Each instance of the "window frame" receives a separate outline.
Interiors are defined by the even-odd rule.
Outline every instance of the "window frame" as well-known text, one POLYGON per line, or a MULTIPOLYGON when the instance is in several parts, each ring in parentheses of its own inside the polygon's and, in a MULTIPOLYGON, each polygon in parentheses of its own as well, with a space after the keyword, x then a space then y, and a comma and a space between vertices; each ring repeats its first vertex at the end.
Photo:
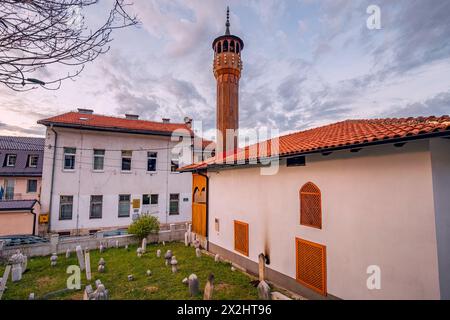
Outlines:
POLYGON ((130 217, 131 199, 131 195, 129 194, 119 194, 118 199, 118 217, 121 218, 128 218, 130 217), (128 202, 128 215, 121 215, 121 203, 123 203, 124 202, 128 202), (128 200, 121 200, 121 197, 128 197, 128 200))
POLYGON ((93 171, 100 172, 104 171, 105 153, 105 149, 94 149, 93 152, 93 171), (96 158, 100 158, 102 160, 101 163, 101 168, 96 168, 96 158), (96 154, 96 152, 103 152, 103 154, 96 154))
POLYGON ((177 171, 180 167, 180 154, 177 155, 173 154, 171 155, 170 168, 170 172, 173 173, 180 173, 177 171))
POLYGON ((15 167, 17 160, 17 154, 6 154, 6 167, 15 167), (10 162, 11 159, 14 159, 13 163, 10 162))
POLYGON ((39 155, 34 154, 30 154, 28 157, 28 162, 27 164, 29 168, 36 168, 38 167, 39 155), (32 159, 36 159, 36 164, 34 165, 32 165, 32 159))
POLYGON ((159 203, 159 194, 150 194, 150 205, 158 205, 159 203), (155 196, 156 197, 156 201, 154 204, 153 200, 155 196))
POLYGON ((178 193, 170 193, 169 196, 169 215, 173 216, 176 215, 180 215, 180 194, 178 193), (176 201, 177 207, 177 211, 176 213, 172 213, 172 203, 175 203, 176 201), (176 200, 172 199, 172 196, 177 196, 177 198, 176 200))
POLYGON ((90 197, 90 201, 89 218, 90 220, 101 219, 102 219, 103 203, 103 195, 91 195, 90 197), (100 216, 93 216, 93 209, 95 204, 97 207, 100 203, 100 216), (95 202, 94 199, 96 196, 97 200, 95 202), (99 199, 101 200, 98 200, 99 199))
POLYGON ((59 220, 63 221, 64 220, 72 220, 73 218, 73 195, 60 195, 59 210, 59 220), (64 205, 70 205, 71 207, 70 214, 70 218, 64 217, 62 215, 62 206, 64 205), (71 199, 71 201, 70 203, 67 201, 63 203, 63 197, 66 197, 71 199))
POLYGON ((159 153, 150 151, 148 152, 147 153, 147 172, 152 172, 152 173, 157 171, 157 160, 158 154, 159 153), (153 170, 149 170, 150 166, 150 162, 154 163, 153 164, 153 170))
POLYGON ((134 153, 130 150, 122 150, 121 153, 121 172, 131 172, 132 170, 132 153, 134 153), (129 160, 129 169, 124 169, 124 160, 129 160), (129 153, 129 155, 126 154, 129 153))
POLYGON ((36 179, 27 179, 27 193, 37 193, 38 187, 38 180, 36 179), (35 189, 34 191, 30 191, 30 182, 33 181, 35 182, 35 189))
POLYGON ((249 224, 238 220, 234 220, 234 231, 233 229, 234 235, 234 250, 239 253, 248 257, 249 255, 249 224), (246 239, 246 250, 241 250, 241 248, 238 248, 237 245, 237 239, 236 226, 240 226, 244 228, 246 233, 245 235, 246 239))
POLYGON ((76 163, 76 148, 72 147, 64 147, 63 150, 63 170, 66 171, 75 171, 76 163), (66 167, 66 161, 67 157, 73 157, 73 161, 72 166, 73 164, 73 168, 70 168, 66 167), (74 150, 74 152, 68 152, 71 151, 74 150))
POLYGON ((320 189, 317 185, 310 181, 306 183, 300 188, 299 194, 300 206, 300 225, 317 229, 321 230, 323 225, 322 199, 322 194, 320 189), (320 223, 316 225, 305 222, 306 218, 305 217, 306 214, 304 209, 305 202, 304 197, 305 195, 314 196, 318 196, 319 208, 318 207, 319 213, 319 219, 320 223), (312 187, 317 190, 317 192, 313 192, 301 191, 305 188, 309 186, 313 186, 312 187))

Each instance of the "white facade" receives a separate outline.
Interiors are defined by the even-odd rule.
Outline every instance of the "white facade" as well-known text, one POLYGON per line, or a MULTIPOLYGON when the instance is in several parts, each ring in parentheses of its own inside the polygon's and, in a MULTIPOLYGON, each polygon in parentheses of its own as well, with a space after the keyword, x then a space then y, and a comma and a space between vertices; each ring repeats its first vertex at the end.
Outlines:
POLYGON ((282 161, 278 175, 262 176, 258 167, 209 172, 209 242, 244 257, 234 249, 233 220, 249 223, 249 259, 257 263, 259 254, 268 251, 270 256, 270 268, 291 278, 296 279, 296 256, 295 241, 296 237, 326 246, 327 292, 334 296, 345 299, 436 299, 449 297, 449 277, 450 257, 448 249, 450 245, 450 140, 436 139, 411 142, 400 148, 389 145, 368 147, 355 154, 345 151, 336 152, 326 157, 319 154, 307 156, 305 167, 288 167, 282 161), (300 225, 300 210, 299 189, 310 180, 320 188, 322 197, 322 230, 300 225), (369 290, 366 283, 369 276, 366 269, 372 265, 379 266, 381 271, 381 289, 369 290), (215 219, 219 219, 219 232, 215 231, 215 219))
MULTIPOLYGON (((43 171, 42 192, 41 198, 42 206, 41 212, 46 213, 50 211, 50 231, 55 232, 87 233, 92 230, 126 228, 132 221, 134 214, 149 213, 157 217, 161 224, 184 222, 191 221, 191 196, 192 174, 179 174, 171 171, 171 149, 177 142, 170 142, 170 137, 164 136, 106 132, 61 128, 54 128, 57 133, 57 143, 56 148, 45 148, 43 171), (61 196, 73 196, 72 218, 68 220, 61 219, 61 196), (102 218, 91 218, 91 196, 102 196, 102 218), (73 171, 64 169, 64 149, 68 148, 76 148, 75 163, 73 171), (119 195, 130 195, 129 217, 119 217, 119 195), (103 170, 94 170, 94 149, 105 150, 103 170), (122 150, 132 150, 131 171, 122 171, 122 150), (170 194, 178 195, 179 201, 179 213, 174 215, 169 214, 169 200, 170 194), (156 171, 147 171, 148 152, 157 152, 156 171), (157 204, 143 204, 143 195, 158 195, 157 204), (56 160, 53 164, 54 150, 56 150, 56 160), (52 185, 52 170, 54 176, 52 185)), ((45 144, 54 146, 55 134, 48 127, 45 144)))

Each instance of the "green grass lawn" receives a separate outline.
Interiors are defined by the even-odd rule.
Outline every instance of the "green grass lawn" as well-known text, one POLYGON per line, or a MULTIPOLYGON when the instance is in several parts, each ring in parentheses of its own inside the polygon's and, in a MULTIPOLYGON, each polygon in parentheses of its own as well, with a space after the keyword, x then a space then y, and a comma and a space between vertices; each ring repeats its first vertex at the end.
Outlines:
MULTIPOLYGON (((60 293, 49 296, 48 299, 83 299, 84 285, 91 284, 95 291, 95 280, 99 278, 108 290, 110 299, 175 299, 179 300, 192 299, 202 299, 203 294, 192 298, 189 295, 188 287, 182 283, 182 279, 195 272, 199 279, 202 292, 208 276, 212 272, 215 277, 215 284, 213 298, 218 300, 233 299, 257 299, 257 290, 250 282, 255 279, 238 271, 231 271, 230 264, 222 262, 216 263, 212 257, 203 254, 201 258, 196 258, 194 247, 185 247, 182 243, 174 242, 165 244, 149 244, 145 255, 139 259, 136 254, 137 245, 130 246, 128 251, 123 248, 116 249, 112 248, 108 249, 102 254, 97 250, 90 252, 91 260, 92 280, 87 282, 84 270, 81 275, 82 290, 60 293), (164 254, 169 248, 178 260, 178 272, 173 274, 170 266, 165 266, 164 254), (102 274, 97 271, 98 262, 101 256, 106 260, 106 272, 102 274), (161 259, 156 257, 156 249, 161 249, 162 255, 161 259), (134 281, 128 281, 127 277, 131 273, 134 277, 134 281), (148 269, 152 271, 150 278, 145 274, 148 269)), ((75 252, 72 252, 71 257, 67 260, 64 254, 58 256, 58 264, 54 267, 50 267, 50 257, 40 257, 30 258, 28 262, 28 270, 24 273, 21 281, 13 283, 10 276, 2 299, 28 299, 29 294, 34 292, 37 299, 42 299, 46 294, 60 290, 65 289, 68 276, 66 270, 69 265, 77 265, 78 261, 75 252)), ((0 275, 3 275, 4 266, 0 266, 0 275)))

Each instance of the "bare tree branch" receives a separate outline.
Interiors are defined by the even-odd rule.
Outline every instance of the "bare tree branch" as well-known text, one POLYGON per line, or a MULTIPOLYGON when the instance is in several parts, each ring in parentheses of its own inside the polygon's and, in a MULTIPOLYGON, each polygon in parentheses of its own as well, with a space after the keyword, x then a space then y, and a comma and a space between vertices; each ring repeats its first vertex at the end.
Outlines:
POLYGON ((105 22, 97 29, 93 30, 88 28, 85 18, 85 9, 97 4, 99 0, 0 0, 0 82, 15 91, 27 91, 39 87, 54 90, 59 89, 62 81, 75 78, 83 71, 85 64, 94 60, 100 55, 108 52, 113 30, 128 27, 138 24, 137 16, 131 16, 127 11, 127 7, 131 5, 123 0, 114 0, 113 5, 105 22), (47 67, 46 66, 56 65, 73 67, 76 70, 65 75, 58 75, 51 79, 37 79, 32 76, 47 67))

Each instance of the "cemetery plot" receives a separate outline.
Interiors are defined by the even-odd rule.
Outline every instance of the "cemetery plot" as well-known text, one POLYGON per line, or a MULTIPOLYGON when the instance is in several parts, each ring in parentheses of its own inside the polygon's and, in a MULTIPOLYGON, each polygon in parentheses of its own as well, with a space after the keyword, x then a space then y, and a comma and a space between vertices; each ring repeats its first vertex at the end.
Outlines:
MULTIPOLYGON (((14 299, 74 299, 78 300, 87 299, 99 300, 104 299, 182 299, 193 299, 197 300, 206 299, 258 299, 258 290, 251 282, 255 279, 241 272, 233 272, 229 263, 221 262, 216 258, 205 255, 199 256, 195 247, 187 247, 182 243, 149 244, 145 243, 133 246, 116 248, 115 246, 107 248, 102 246, 101 250, 93 250, 87 251, 83 248, 73 248, 68 252, 55 256, 29 258, 24 267, 20 256, 15 257, 26 270, 22 270, 21 279, 13 282, 10 274, 1 300, 14 299), (80 266, 81 290, 67 289, 67 279, 72 275, 65 272, 70 265, 80 266)), ((0 277, 4 274, 7 265, 0 265, 0 277)), ((16 270, 15 279, 21 276, 16 270)))

